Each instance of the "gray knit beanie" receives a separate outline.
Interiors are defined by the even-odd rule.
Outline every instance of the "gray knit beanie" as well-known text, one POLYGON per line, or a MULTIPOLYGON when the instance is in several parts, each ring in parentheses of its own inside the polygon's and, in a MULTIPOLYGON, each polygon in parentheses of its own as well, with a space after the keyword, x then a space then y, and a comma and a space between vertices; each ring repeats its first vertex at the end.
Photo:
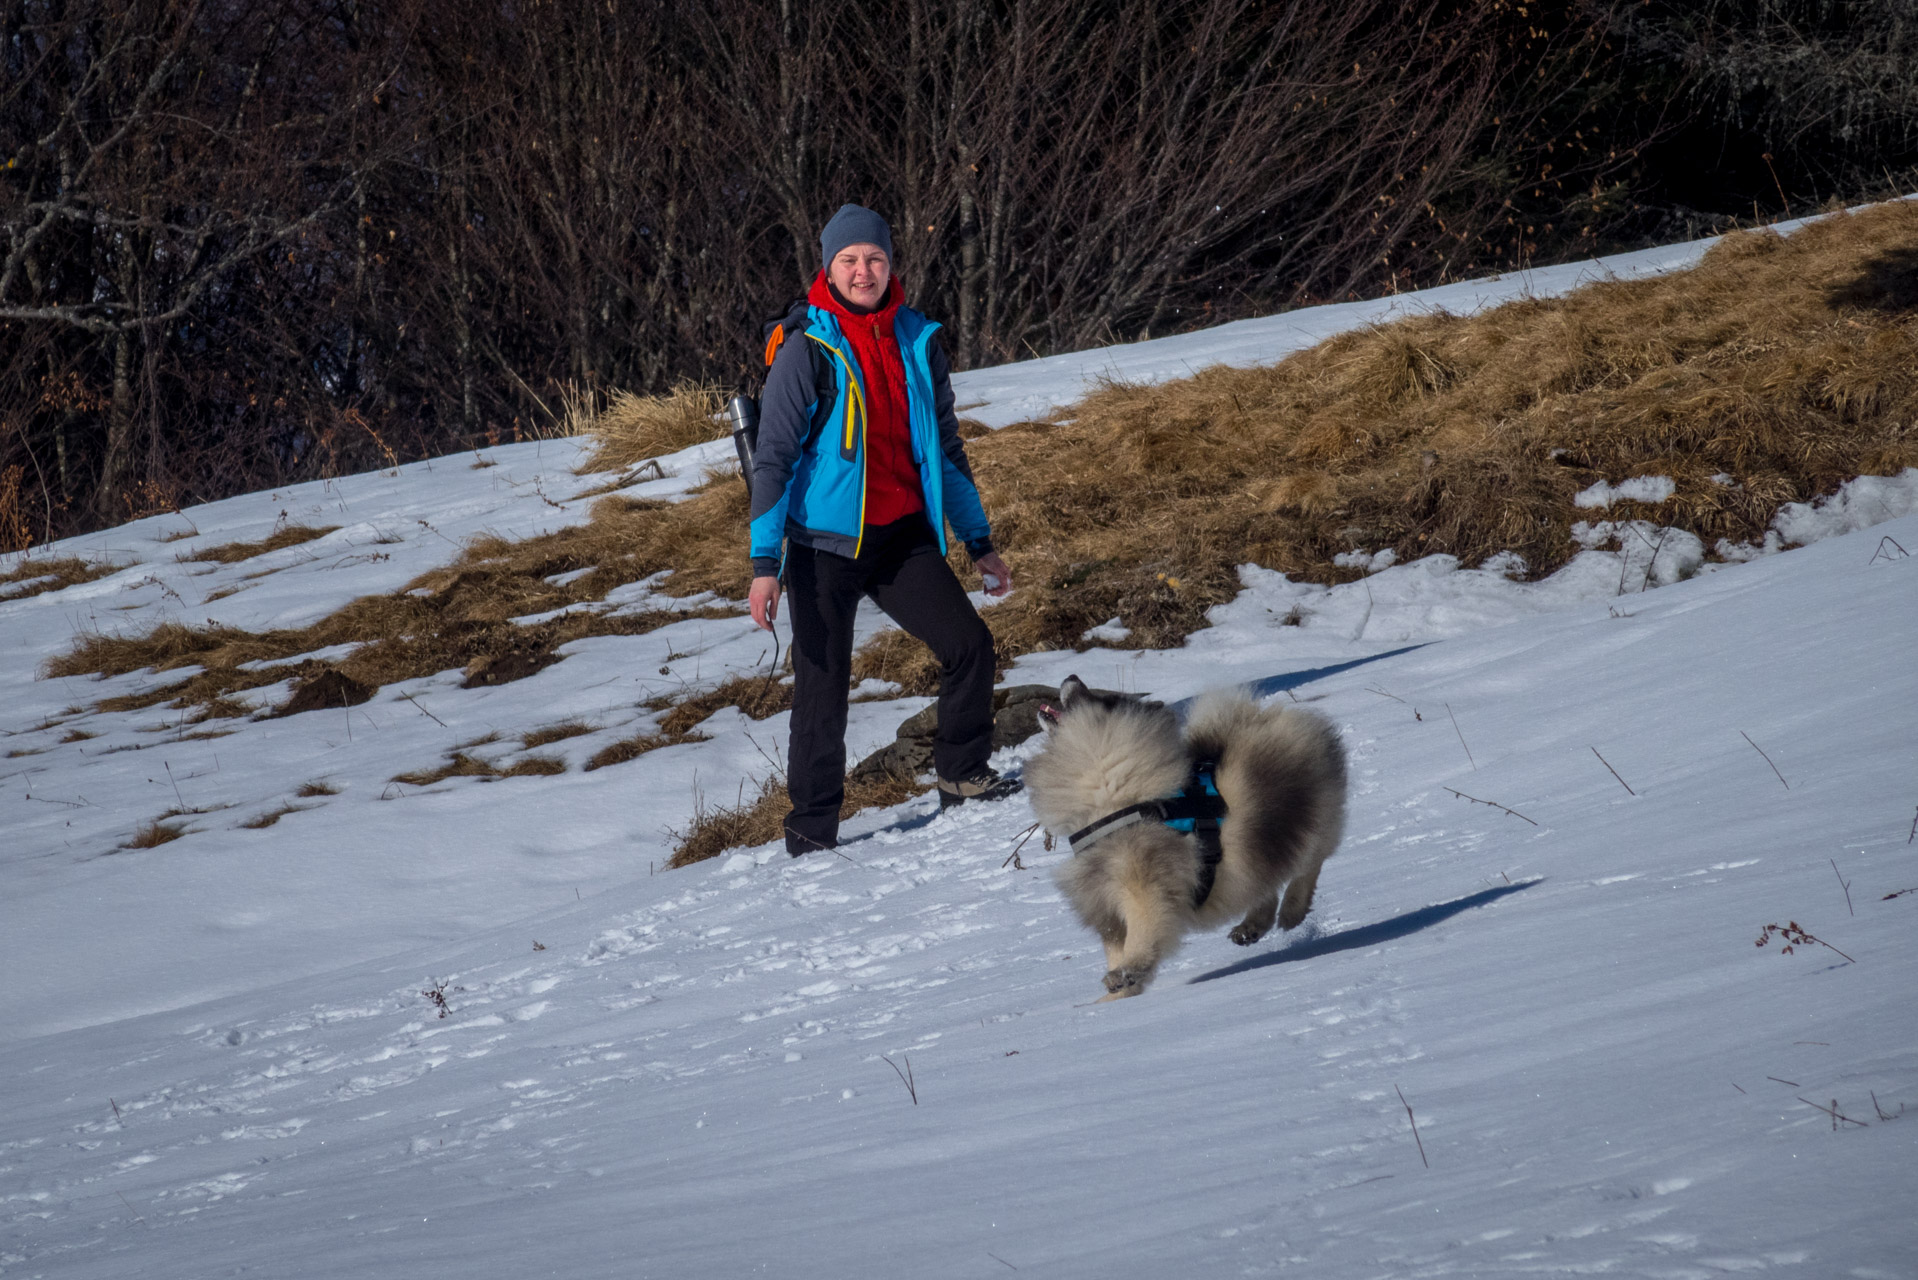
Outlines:
POLYGON ((823 261, 829 265, 839 252, 851 245, 866 243, 878 245, 891 259, 893 250, 889 225, 879 214, 862 206, 849 203, 841 206, 825 227, 820 236, 823 261))

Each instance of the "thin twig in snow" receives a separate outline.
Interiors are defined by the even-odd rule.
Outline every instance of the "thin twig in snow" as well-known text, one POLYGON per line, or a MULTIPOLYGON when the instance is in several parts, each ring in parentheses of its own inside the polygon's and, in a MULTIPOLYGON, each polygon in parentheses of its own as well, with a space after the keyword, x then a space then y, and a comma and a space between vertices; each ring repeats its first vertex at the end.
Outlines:
POLYGON ((882 1059, 893 1069, 907 1088, 914 1105, 918 1104, 916 1092, 916 1085, 912 1074, 909 1056, 902 1054, 902 1058, 906 1064, 906 1069, 902 1072, 899 1066, 886 1056, 882 1054, 882 1059))
POLYGON ((117 1125, 124 1130, 125 1127, 123 1117, 121 1111, 117 1105, 117 1101, 110 1097, 109 1102, 115 1116, 117 1125))
POLYGON ((1793 1082, 1776 1077, 1768 1076, 1766 1078, 1773 1081, 1793 1087, 1803 1087, 1797 1082, 1793 1082))
POLYGON ((1476 772, 1476 763, 1464 739, 1455 715, 1447 702, 1445 705, 1460 741, 1468 757, 1468 761, 1476 772))
POLYGON ((987 1256, 1015 1271, 1020 1269, 987 1250, 987 1256))
POLYGON ((1755 946, 1765 947, 1774 933, 1782 935, 1786 940, 1786 945, 1781 948, 1781 954, 1791 955, 1795 946, 1815 944, 1831 950, 1853 964, 1857 961, 1831 944, 1814 936, 1793 920, 1782 926, 1772 922, 1764 926, 1755 946))
POLYGON ((1868 1127, 1867 1122, 1858 1121, 1842 1114, 1838 1109, 1837 1099, 1832 1100, 1829 1106, 1812 1102, 1799 1096, 1798 1100, 1831 1116, 1833 1131, 1837 1130, 1840 1122, 1854 1125, 1858 1127, 1868 1127))
POLYGON ((1732 1082, 1734 1088, 1738 1090, 1741 1094, 1745 1094, 1747 1091, 1744 1090, 1734 1082, 1732 1082))
POLYGON ((1036 822, 1021 833, 1021 836, 1011 853, 1002 863, 1002 870, 1009 865, 1019 870, 1026 869, 1019 856, 1023 847, 1041 827, 1041 823, 1036 822))
POLYGON ((171 772, 170 763, 163 761, 163 766, 166 770, 169 781, 176 793, 176 798, 182 810, 187 810, 183 797, 171 772))
POLYGON ((1907 894, 1918 892, 1918 887, 1914 887, 1903 890, 1897 891, 1883 895, 1880 901, 1888 901, 1907 894))
POLYGON ((1849 894, 1849 884, 1845 881, 1835 863, 1835 859, 1828 859, 1831 863, 1835 874, 1844 890, 1848 908, 1848 913, 1855 916, 1855 911, 1852 907, 1852 903, 1849 894))
POLYGON ((1520 818, 1535 826, 1541 825, 1527 816, 1496 802, 1473 797, 1449 787, 1442 788, 1458 797, 1476 804, 1484 804, 1498 809, 1512 816, 1520 818))
POLYGON ((1407 1112, 1408 1117, 1422 1161, 1425 1167, 1429 1169, 1429 1161, 1426 1157, 1416 1126, 1416 1122, 1411 1106, 1405 1099, 1401 1089, 1395 1083, 1395 1090, 1400 1098, 1407 1112))
POLYGON ((448 726, 435 715, 422 706, 410 692, 402 692, 399 696, 408 701, 429 718, 444 728, 448 726))
POLYGON ((1746 734, 1740 729, 1741 735, 1761 756, 1770 765, 1784 787, 1789 791, 1789 784, 1767 754, 1746 734))
POLYGON ((1888 536, 1883 536, 1868 564, 1868 567, 1876 562, 1881 557, 1889 561, 1894 559, 1885 549, 1888 542, 1902 556, 1909 556, 1909 552, 1894 539, 1888 536))
POLYGON ((1627 790, 1629 794, 1635 796, 1635 792, 1597 750, 1593 745, 1591 749, 1616 780, 1627 790))
POLYGON ((1915 812, 1912 825, 1907 842, 1908 846, 1912 844, 1914 840, 1918 840, 1918 812, 1915 812))

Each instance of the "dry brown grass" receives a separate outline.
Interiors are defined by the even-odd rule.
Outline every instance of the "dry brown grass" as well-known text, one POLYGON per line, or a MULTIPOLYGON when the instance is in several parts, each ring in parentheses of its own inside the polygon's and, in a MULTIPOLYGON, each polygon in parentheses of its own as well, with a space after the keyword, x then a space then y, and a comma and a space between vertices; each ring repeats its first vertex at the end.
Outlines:
POLYGON ((751 719, 761 720, 790 708, 792 701, 792 684, 767 675, 733 677, 711 690, 670 701, 671 711, 660 721, 660 731, 668 735, 685 734, 723 707, 735 706, 751 719))
POLYGON ((647 732, 616 741, 594 753, 585 764, 584 771, 592 771, 615 764, 625 763, 658 749, 683 743, 709 740, 704 735, 690 734, 679 737, 670 737, 654 732, 647 732))
POLYGON ((241 829, 257 830, 267 828, 276 824, 280 818, 289 814, 303 811, 314 806, 306 806, 290 804, 283 804, 275 808, 261 813, 238 824, 241 829))
POLYGON ((339 794, 339 788, 323 780, 313 780, 302 784, 296 791, 295 795, 300 798, 313 798, 331 796, 339 794))
MULTIPOLYGON (((451 669, 467 669, 470 684, 494 684, 528 675, 557 660, 557 648, 587 636, 638 635, 686 618, 729 618, 737 615, 732 609, 659 610, 613 616, 583 611, 529 626, 510 618, 597 596, 543 583, 544 553, 536 550, 523 559, 463 560, 409 583, 433 592, 425 597, 404 594, 364 597, 306 628, 257 632, 222 626, 190 627, 169 621, 138 635, 84 634, 67 653, 49 661, 42 670, 48 676, 117 675, 145 669, 162 672, 198 666, 186 679, 102 701, 100 710, 134 710, 158 704, 206 708, 209 715, 245 715, 250 709, 230 696, 295 678, 297 686, 285 713, 363 702, 358 692, 451 669), (243 669, 244 664, 264 659, 280 661, 340 643, 359 646, 341 662, 243 669)), ((578 581, 594 580, 600 594, 625 580, 595 572, 578 581)), ((486 544, 489 551, 519 544, 486 544)))
POLYGON ((0 575, 0 601, 18 600, 98 579, 118 571, 120 566, 105 561, 91 561, 78 557, 57 557, 48 559, 23 558, 14 569, 0 575))
POLYGON ((761 720, 791 707, 792 688, 790 683, 763 676, 735 677, 710 690, 678 698, 661 697, 646 703, 648 710, 667 711, 656 728, 609 744, 595 753, 584 766, 587 772, 629 761, 663 747, 709 740, 709 735, 698 732, 697 727, 724 706, 736 706, 751 719, 761 720))
MULTIPOLYGON (((675 851, 666 865, 670 868, 682 867, 717 856, 728 849, 756 845, 783 838, 783 819, 792 806, 783 781, 771 777, 760 784, 758 792, 750 798, 742 796, 735 805, 709 809, 701 803, 688 830, 676 834, 675 851)), ((929 789, 913 780, 892 776, 867 779, 848 778, 841 813, 842 822, 865 809, 896 805, 929 789)))
MULTIPOLYGON (((1018 578, 1015 596, 986 613, 1003 662, 1025 652, 1078 646, 1082 632, 1116 615, 1132 632, 1127 647, 1176 646, 1238 589, 1236 566, 1250 561, 1319 583, 1351 580, 1360 572, 1331 563, 1344 550, 1393 548, 1402 560, 1444 552, 1472 565, 1501 550, 1518 551, 1535 577, 1553 572, 1576 551, 1568 530, 1581 519, 1645 517, 1691 530, 1707 542, 1757 540, 1781 504, 1826 495, 1857 474, 1889 474, 1918 460, 1918 206, 1894 204, 1830 218, 1785 238, 1761 231, 1729 237, 1694 270, 1642 281, 1599 283, 1558 299, 1515 302, 1471 317, 1431 315, 1344 335, 1268 368, 1205 370, 1193 378, 1151 386, 1108 385, 1047 423, 1021 423, 972 440, 969 449, 998 539, 1018 578), (1676 497, 1655 507, 1622 503, 1605 513, 1576 509, 1571 497, 1594 482, 1651 474, 1673 477, 1676 497)), ((682 504, 601 503, 595 519, 629 551, 621 575, 674 568, 663 590, 745 595, 743 486, 717 483, 682 504)), ((888 632, 862 651, 855 670, 922 694, 936 686, 937 668, 916 641, 888 632)))
POLYGON ((1004 653, 1073 646, 1084 630, 1118 614, 1140 648, 1177 643, 1238 588, 1234 566, 1249 561, 1323 583, 1357 576, 1330 563, 1348 548, 1395 549, 1402 560, 1442 551, 1473 565, 1503 549, 1523 554, 1534 576, 1554 571, 1576 551, 1568 530, 1579 519, 1645 517, 1689 529, 1707 541, 1757 539, 1781 504, 1829 493, 1859 473, 1888 474, 1918 461, 1918 206, 1896 205, 1826 220, 1784 239, 1767 232, 1739 234, 1716 246, 1697 269, 1653 280, 1601 283, 1556 300, 1517 302, 1473 317, 1429 316, 1340 337, 1267 368, 1211 371, 1157 387, 1109 386, 1074 408, 1066 424, 1013 426, 972 446, 988 509, 1021 583, 1017 596, 986 614, 1004 653), (1595 480, 1670 475, 1678 494, 1665 505, 1582 512, 1570 500, 1595 480))
POLYGON ((287 525, 277 529, 265 539, 251 542, 233 542, 189 552, 182 552, 176 558, 182 562, 199 562, 236 563, 269 552, 304 543, 324 536, 337 530, 338 526, 315 527, 296 525, 287 525))
POLYGON ((137 828, 133 835, 119 847, 124 850, 151 849, 180 838, 188 832, 184 824, 157 819, 148 822, 137 828))
POLYGON ((530 731, 520 736, 522 748, 532 749, 595 732, 594 726, 578 720, 572 720, 530 731))
MULTIPOLYGON (((1597 284, 1557 300, 1516 302, 1472 317, 1428 316, 1341 336, 1265 369, 1209 369, 1190 379, 1148 387, 1109 385, 1047 423, 1024 423, 971 439, 970 456, 1019 590, 986 614, 1003 662, 1035 650, 1076 647, 1084 630, 1118 615, 1136 647, 1177 645, 1238 589, 1236 566, 1249 561, 1322 583, 1357 576, 1331 561, 1346 549, 1395 549, 1402 560, 1443 551, 1470 565, 1511 549, 1543 576, 1574 553, 1568 530, 1579 519, 1646 517, 1692 530, 1708 542, 1759 538, 1780 504, 1827 494, 1849 478, 1918 464, 1918 210, 1902 203, 1834 217, 1783 239, 1763 231, 1728 238, 1694 270, 1655 279, 1597 284), (1571 498, 1590 483, 1650 474, 1671 475, 1678 491, 1668 503, 1581 512, 1571 498)), ((203 667, 183 681, 138 697, 193 705, 286 678, 287 671, 239 672, 237 664, 351 642, 360 646, 338 669, 369 687, 504 657, 502 672, 534 671, 561 643, 588 635, 637 635, 686 616, 734 616, 724 608, 618 617, 579 612, 526 628, 509 619, 602 598, 610 589, 670 569, 661 592, 743 598, 750 581, 744 487, 726 477, 676 503, 602 499, 587 523, 525 541, 478 540, 454 563, 407 584, 424 592, 359 599, 311 628, 259 634, 167 624, 141 637, 88 636, 46 670, 57 675, 203 667), (559 588, 544 579, 581 568, 591 571, 559 588)), ((860 653, 855 672, 927 693, 938 678, 929 654, 901 634, 885 633, 860 653)), ((717 403, 682 390, 633 418, 678 421, 691 438, 658 429, 659 446, 718 435, 717 403)), ((725 699, 699 694, 652 733, 602 750, 592 768, 682 740, 725 699)))
POLYGON ((582 469, 592 471, 626 470, 644 461, 723 436, 731 429, 722 419, 728 394, 717 386, 683 382, 664 396, 641 396, 623 391, 614 392, 603 406, 590 401, 569 407, 576 433, 593 436, 594 448, 582 469))
POLYGON ((419 787, 429 786, 452 777, 475 777, 491 780, 515 777, 557 775, 566 771, 565 761, 549 756, 526 757, 503 768, 462 751, 454 751, 446 763, 432 769, 411 772, 395 776, 392 781, 419 787))

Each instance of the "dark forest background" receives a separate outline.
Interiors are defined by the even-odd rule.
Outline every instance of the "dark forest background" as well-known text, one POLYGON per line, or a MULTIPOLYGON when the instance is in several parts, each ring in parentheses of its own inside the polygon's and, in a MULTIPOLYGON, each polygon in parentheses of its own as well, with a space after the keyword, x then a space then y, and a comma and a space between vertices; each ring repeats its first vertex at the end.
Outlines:
POLYGON ((1918 0, 1582 0, 1557 3, 1261 0, 704 0, 0 0, 0 551, 227 494, 557 431, 569 405, 606 388, 661 392, 683 378, 736 383, 756 365, 757 325, 811 278, 818 225, 846 199, 873 205, 893 221, 899 269, 916 304, 942 320, 956 368, 1162 334, 1302 304, 1426 286, 1462 275, 1642 246, 1918 188, 1918 0))

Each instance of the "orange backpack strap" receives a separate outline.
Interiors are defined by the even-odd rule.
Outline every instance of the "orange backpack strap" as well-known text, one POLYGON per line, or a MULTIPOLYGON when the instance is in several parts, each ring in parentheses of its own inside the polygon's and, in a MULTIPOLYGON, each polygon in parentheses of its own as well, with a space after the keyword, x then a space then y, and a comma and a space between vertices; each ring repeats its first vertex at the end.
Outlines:
POLYGON ((784 323, 777 323, 772 326, 764 350, 764 363, 767 368, 771 367, 778 352, 783 344, 786 335, 784 323))

